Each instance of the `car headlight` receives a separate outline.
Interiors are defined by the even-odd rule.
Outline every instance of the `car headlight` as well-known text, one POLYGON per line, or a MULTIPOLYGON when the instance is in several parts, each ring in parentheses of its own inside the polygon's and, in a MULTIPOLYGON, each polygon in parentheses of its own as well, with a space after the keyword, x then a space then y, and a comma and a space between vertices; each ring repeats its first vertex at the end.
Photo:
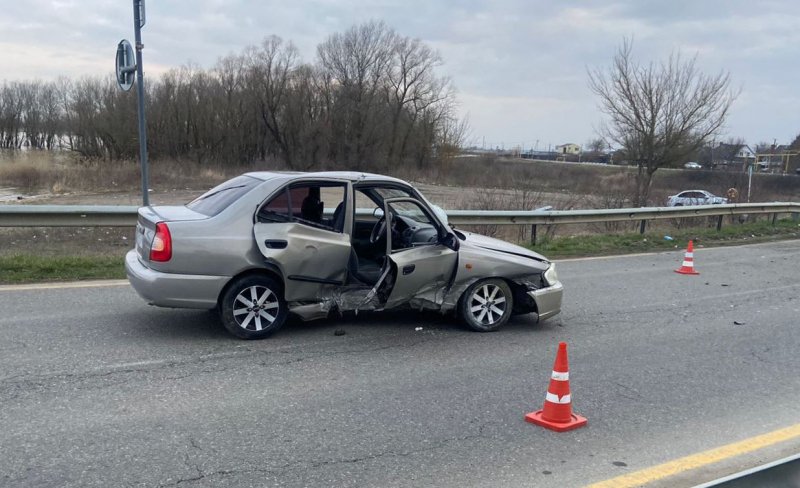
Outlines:
POLYGON ((549 268, 544 272, 544 277, 548 285, 551 286, 557 283, 558 279, 555 263, 551 263, 549 268))

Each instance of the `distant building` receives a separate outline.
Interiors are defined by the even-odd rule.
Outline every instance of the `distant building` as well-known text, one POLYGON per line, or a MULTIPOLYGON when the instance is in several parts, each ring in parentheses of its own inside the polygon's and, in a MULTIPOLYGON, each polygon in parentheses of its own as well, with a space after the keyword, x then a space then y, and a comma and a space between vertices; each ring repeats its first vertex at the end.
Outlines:
POLYGON ((556 152, 562 155, 577 155, 581 154, 581 146, 573 143, 568 143, 556 146, 556 152))
POLYGON ((738 150, 736 154, 736 158, 746 161, 746 160, 755 158, 755 154, 752 150, 748 145, 742 145, 738 150))
POLYGON ((747 166, 755 161, 756 157, 755 151, 747 145, 737 143, 731 144, 719 142, 716 146, 706 146, 701 150, 699 155, 703 163, 713 168, 723 169, 735 171, 746 170, 747 166))

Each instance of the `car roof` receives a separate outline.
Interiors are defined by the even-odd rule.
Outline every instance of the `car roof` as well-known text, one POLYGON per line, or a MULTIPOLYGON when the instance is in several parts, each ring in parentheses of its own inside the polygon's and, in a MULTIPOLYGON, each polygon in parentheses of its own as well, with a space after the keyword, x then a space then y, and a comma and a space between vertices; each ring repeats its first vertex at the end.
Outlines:
POLYGON ((402 180, 388 176, 370 173, 350 171, 332 171, 310 172, 274 171, 259 171, 257 172, 248 172, 246 175, 266 181, 276 179, 282 179, 286 181, 290 181, 295 179, 318 178, 348 180, 352 182, 367 181, 376 181, 400 183, 406 185, 410 185, 402 180))

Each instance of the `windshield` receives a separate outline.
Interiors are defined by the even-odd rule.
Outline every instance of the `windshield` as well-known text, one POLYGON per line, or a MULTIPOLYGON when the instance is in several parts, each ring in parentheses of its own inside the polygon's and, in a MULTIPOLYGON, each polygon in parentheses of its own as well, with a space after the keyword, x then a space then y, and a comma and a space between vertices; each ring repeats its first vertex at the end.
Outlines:
POLYGON ((214 216, 220 213, 231 204, 259 184, 261 180, 245 175, 241 175, 225 182, 215 187, 186 205, 190 209, 208 216, 214 216))

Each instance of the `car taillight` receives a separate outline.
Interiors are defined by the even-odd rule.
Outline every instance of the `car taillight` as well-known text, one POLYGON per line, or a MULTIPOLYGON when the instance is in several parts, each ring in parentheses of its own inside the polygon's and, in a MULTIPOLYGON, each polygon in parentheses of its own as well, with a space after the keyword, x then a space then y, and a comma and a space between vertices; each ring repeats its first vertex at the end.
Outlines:
POLYGON ((165 262, 170 260, 172 255, 172 247, 171 236, 167 224, 163 222, 156 223, 156 232, 153 241, 150 253, 150 261, 165 262))

